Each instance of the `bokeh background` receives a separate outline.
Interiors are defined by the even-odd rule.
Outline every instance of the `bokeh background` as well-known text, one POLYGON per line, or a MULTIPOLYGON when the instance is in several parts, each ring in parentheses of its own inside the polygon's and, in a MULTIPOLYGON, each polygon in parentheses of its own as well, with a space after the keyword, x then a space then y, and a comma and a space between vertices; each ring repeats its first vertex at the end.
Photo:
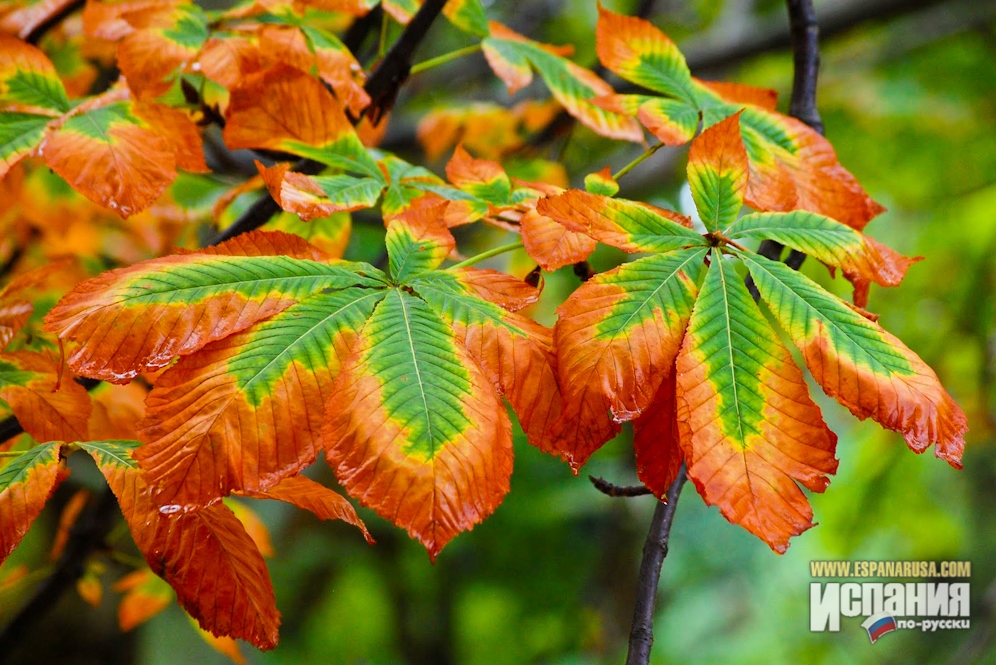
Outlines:
MULTIPOLYGON (((653 663, 995 663, 996 557, 996 125, 996 2, 851 0, 816 2, 824 31, 818 106, 841 161, 889 211, 870 224, 868 233, 906 254, 925 256, 896 290, 873 287, 869 309, 934 368, 968 415, 971 430, 962 471, 907 449, 899 435, 858 420, 820 393, 818 401, 839 441, 840 470, 825 494, 810 496, 819 526, 801 535, 782 557, 705 506, 690 483, 681 497, 662 576, 653 663), (870 646, 859 619, 844 619, 841 633, 809 633, 809 562, 814 559, 971 560, 972 630, 923 634, 901 630, 870 646)), ((643 542, 654 504, 653 498, 608 498, 589 486, 588 473, 622 484, 635 483, 629 427, 574 478, 565 465, 530 447, 519 432, 511 493, 492 517, 448 546, 433 567, 423 549, 369 511, 360 510, 379 544, 369 548, 354 530, 274 505, 253 505, 269 528, 276 555, 269 561, 283 618, 280 647, 266 655, 243 646, 246 662, 272 665, 389 663, 490 665, 622 663, 643 542)), ((657 0, 649 16, 681 45, 696 75, 776 88, 785 111, 792 75, 785 4, 777 0, 657 0)), ((115 617, 117 594, 108 592, 96 611, 70 593, 31 639, 19 663, 224 663, 175 605, 130 634, 119 633, 115 617)), ((536 84, 511 99, 477 54, 413 77, 398 102, 383 147, 440 172, 451 151, 428 161, 417 128, 431 110, 487 101, 505 107, 547 92, 536 84)), ((491 2, 488 15, 535 39, 576 46, 576 62, 594 67, 595 0, 491 2)), ((639 154, 641 147, 611 142, 568 124, 528 154, 562 163, 571 184, 607 165, 617 169, 639 154)), ((690 212, 682 149, 664 149, 624 178, 620 195, 690 212)), ((347 258, 381 260, 383 228, 378 217, 355 216, 347 258)), ((543 299, 532 313, 551 324, 555 307, 579 282, 569 267, 548 276, 543 299)), ((59 513, 45 512, 12 563, 43 558, 59 513)), ((439 20, 415 61, 465 46, 467 38, 439 20)), ((502 230, 474 227, 458 238, 466 254, 510 240, 502 230)), ((847 296, 848 284, 811 260, 802 270, 836 292, 847 296)), ((523 275, 533 267, 524 254, 494 258, 488 265, 523 275)), ((590 262, 596 270, 607 270, 625 257, 602 246, 590 262)), ((0 594, 0 617, 22 601, 31 585, 0 594)), ((605 2, 616 11, 635 13, 638 2, 605 2)), ((335 483, 320 462, 313 477, 335 483)), ((108 584, 121 572, 109 562, 108 584)))

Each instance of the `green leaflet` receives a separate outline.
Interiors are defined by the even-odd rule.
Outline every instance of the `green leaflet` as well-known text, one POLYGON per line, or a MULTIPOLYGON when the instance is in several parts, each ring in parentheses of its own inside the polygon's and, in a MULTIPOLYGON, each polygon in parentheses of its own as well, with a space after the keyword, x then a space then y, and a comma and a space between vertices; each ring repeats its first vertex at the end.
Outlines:
POLYGON ((480 0, 450 0, 444 7, 443 12, 447 19, 457 28, 472 35, 485 38, 489 33, 486 11, 480 0))
POLYGON ((364 330, 369 346, 363 361, 368 372, 377 378, 380 384, 383 409, 406 434, 402 449, 407 455, 414 455, 426 461, 431 460, 447 442, 457 440, 472 423, 464 411, 463 398, 471 393, 470 376, 458 359, 453 333, 447 324, 422 301, 400 290, 390 291, 377 308, 364 330))
POLYGON ((384 185, 382 179, 370 177, 357 177, 346 175, 330 175, 328 176, 315 176, 311 179, 318 184, 330 201, 352 209, 358 207, 366 208, 373 207, 379 198, 384 185))
POLYGON ((58 463, 60 450, 63 444, 59 442, 52 442, 39 445, 29 449, 9 461, 0 471, 0 492, 4 492, 16 485, 23 484, 28 481, 33 471, 40 466, 46 466, 58 463))
MULTIPOLYGON (((703 378, 709 381, 720 403, 715 411, 719 414, 718 428, 742 450, 750 449, 750 436, 762 436, 761 427, 765 405, 759 375, 770 362, 780 363, 775 347, 780 345, 776 335, 761 314, 732 264, 718 251, 713 251, 712 262, 701 289, 688 325, 685 342, 703 365, 703 378)), ((690 387, 679 385, 679 389, 687 393, 690 387)))
POLYGON ((251 300, 275 293, 291 299, 301 299, 319 288, 334 289, 356 285, 370 287, 384 286, 384 280, 378 277, 379 270, 361 263, 356 271, 346 262, 324 263, 281 256, 255 257, 207 256, 169 266, 165 260, 162 270, 147 273, 126 286, 121 286, 115 303, 138 307, 158 303, 196 303, 208 298, 228 293, 238 293, 251 300))
POLYGON ((616 285, 623 290, 623 295, 599 321, 595 329, 595 336, 604 339, 613 339, 619 336, 625 336, 645 322, 654 320, 655 312, 673 314, 679 319, 687 317, 694 301, 694 291, 689 288, 690 284, 698 281, 706 248, 692 248, 647 257, 621 265, 617 270, 607 273, 600 283, 616 285))
POLYGON ((46 75, 39 71, 26 71, 22 70, 15 73, 4 81, 7 90, 0 99, 0 103, 15 103, 20 105, 48 109, 62 113, 68 112, 71 107, 65 90, 60 80, 55 75, 46 75))
POLYGON ((133 459, 132 452, 142 444, 138 441, 124 440, 105 440, 99 441, 78 442, 77 446, 91 455, 98 466, 103 467, 108 466, 125 468, 135 470, 139 468, 138 463, 133 459))
POLYGON ((738 253, 749 270, 762 298, 796 345, 801 347, 819 338, 826 338, 835 354, 856 367, 863 367, 884 378, 890 374, 913 375, 914 369, 905 355, 885 338, 880 327, 867 320, 834 295, 827 292, 810 279, 779 262, 774 262, 756 254, 738 253))
POLYGON ((819 214, 803 211, 788 213, 757 213, 746 215, 731 225, 725 234, 732 239, 748 238, 757 239, 771 239, 789 247, 803 252, 831 265, 839 265, 845 260, 864 250, 864 243, 860 233, 841 223, 819 214))
POLYGON ((417 276, 408 283, 444 320, 457 323, 465 327, 489 325, 505 328, 518 336, 526 336, 528 332, 508 322, 507 310, 472 293, 461 283, 457 274, 450 272, 436 271, 417 276))
POLYGON ((324 372, 330 364, 330 357, 336 355, 335 342, 341 333, 359 331, 377 304, 384 298, 386 291, 353 287, 313 294, 287 310, 257 325, 239 340, 238 352, 227 360, 225 372, 235 377, 236 385, 244 393, 246 401, 254 407, 259 407, 265 399, 272 399, 274 386, 283 379, 292 363, 314 373, 324 372))

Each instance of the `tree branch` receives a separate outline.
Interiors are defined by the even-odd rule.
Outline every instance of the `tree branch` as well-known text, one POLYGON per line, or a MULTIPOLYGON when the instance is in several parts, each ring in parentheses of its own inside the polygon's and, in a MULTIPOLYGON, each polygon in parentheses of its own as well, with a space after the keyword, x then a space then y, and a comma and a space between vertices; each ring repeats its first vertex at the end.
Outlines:
MULTIPOLYGON (((365 83, 364 88, 372 101, 360 116, 369 115, 371 122, 376 123, 393 102, 400 88, 407 79, 411 65, 411 58, 445 4, 445 0, 427 0, 413 18, 397 41, 365 83)), ((213 246, 246 232, 257 229, 266 223, 281 209, 267 192, 248 209, 230 226, 216 234, 206 245, 213 246)), ((314 176, 326 167, 323 163, 303 158, 292 167, 292 171, 314 176)), ((351 43, 362 43, 362 39, 355 33, 349 36, 351 43)))
POLYGON ((651 490, 643 485, 631 486, 622 486, 616 485, 602 478, 589 475, 589 480, 596 489, 610 497, 630 497, 643 496, 652 494, 651 490))
POLYGON ((655 509, 648 534, 645 542, 638 581, 638 592, 631 627, 626 665, 649 665, 653 638, 653 622, 661 570, 664 560, 668 553, 670 533, 680 493, 687 479, 686 469, 683 463, 676 478, 666 493, 667 503, 659 502, 655 509))
MULTIPOLYGON (((789 114, 803 122, 822 135, 826 132, 816 105, 817 86, 820 61, 819 46, 819 26, 811 0, 787 0, 794 66, 793 83, 789 109, 789 114)), ((773 260, 779 260, 784 248, 782 244, 772 240, 764 240, 759 247, 759 254, 773 260)), ((784 263, 797 271, 806 259, 806 254, 793 249, 784 263)), ((759 293, 752 279, 748 275, 747 286, 756 301, 759 297, 759 293)))

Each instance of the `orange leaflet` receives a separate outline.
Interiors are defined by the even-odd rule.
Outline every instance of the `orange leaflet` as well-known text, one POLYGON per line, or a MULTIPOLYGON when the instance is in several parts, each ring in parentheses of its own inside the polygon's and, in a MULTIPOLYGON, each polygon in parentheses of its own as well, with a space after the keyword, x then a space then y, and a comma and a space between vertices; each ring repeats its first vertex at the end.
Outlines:
POLYGON ((227 635, 243 639, 265 651, 277 645, 280 617, 266 565, 256 546, 232 511, 223 505, 214 505, 189 513, 164 511, 153 501, 150 489, 129 457, 132 445, 119 442, 94 442, 82 445, 94 458, 118 500, 133 537, 153 572, 163 577, 176 592, 179 603, 206 629, 217 635, 227 635))
POLYGON ((564 266, 586 260, 597 246, 597 241, 584 233, 568 230, 565 226, 538 212, 534 209, 529 209, 520 220, 520 228, 523 244, 527 253, 545 270, 549 272, 564 266))
POLYGON ((27 351, 0 354, 0 399, 6 401, 26 432, 37 441, 82 441, 88 438, 88 421, 91 411, 91 404, 89 396, 83 387, 68 377, 60 381, 59 365, 53 356, 27 351), (24 374, 24 381, 15 383, 2 381, 4 370, 24 374))
POLYGON ((374 540, 350 503, 340 494, 304 476, 289 476, 274 486, 262 492, 246 492, 245 496, 257 499, 271 499, 285 502, 312 513, 321 520, 341 520, 360 528, 368 543, 374 544, 374 540))
POLYGON ((653 401, 640 416, 633 420, 634 432, 633 442, 637 474, 640 481, 660 499, 665 500, 666 492, 677 476, 684 457, 679 440, 676 400, 676 383, 677 373, 673 367, 660 385, 653 401))

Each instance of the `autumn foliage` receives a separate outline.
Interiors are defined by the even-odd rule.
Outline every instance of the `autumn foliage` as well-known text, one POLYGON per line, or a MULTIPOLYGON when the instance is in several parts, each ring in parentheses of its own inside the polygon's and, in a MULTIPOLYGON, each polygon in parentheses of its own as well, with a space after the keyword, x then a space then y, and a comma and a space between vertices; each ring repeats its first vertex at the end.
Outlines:
MULTIPOLYGON (((803 488, 823 492, 836 468, 835 443, 788 344, 823 391, 855 414, 902 434, 908 446, 961 467, 966 417, 927 365, 865 310, 870 284, 897 286, 914 262, 862 233, 881 208, 839 162, 828 140, 802 122, 778 113, 773 91, 694 78, 675 44, 649 22, 600 9, 595 45, 602 65, 642 91, 617 93, 596 74, 569 59, 570 49, 537 42, 487 18, 480 0, 450 0, 442 13, 481 50, 488 65, 513 95, 539 76, 554 101, 431 112, 422 131, 427 155, 453 153, 442 175, 375 147, 388 120, 364 87, 370 75, 338 35, 378 3, 328 0, 256 0, 214 13, 177 0, 88 1, 79 20, 67 20, 36 47, 23 39, 69 2, 14 2, 0 9, 0 109, 3 252, 19 252, 39 233, 82 239, 21 263, 0 294, 0 409, 16 417, 26 434, 0 443, 0 558, 9 556, 66 474, 69 454, 87 453, 101 470, 148 565, 120 583, 123 626, 134 626, 175 598, 205 629, 267 649, 277 645, 279 614, 263 556, 230 496, 287 502, 325 519, 344 520, 373 542, 349 499, 301 474, 322 456, 347 494, 423 543, 433 560, 450 540, 489 516, 510 489, 513 413, 531 445, 564 460, 575 473, 631 420, 638 477, 661 500, 683 464, 704 500, 779 552, 814 522, 803 488), (646 132, 670 147, 689 144, 687 177, 701 227, 685 214, 622 198, 611 171, 594 168, 579 190, 553 174, 528 181, 508 175, 501 159, 561 110, 604 138, 642 143, 646 132), (560 305, 552 331, 529 318, 543 283, 472 265, 485 256, 465 258, 450 229, 477 222, 519 233, 527 255, 544 271, 584 262, 601 242, 636 256, 584 282, 560 305), (255 150, 257 174, 204 202, 191 195, 208 169, 203 141, 212 124, 226 148, 255 150), (204 247, 190 230, 196 220, 237 225, 233 202, 247 193, 271 197, 284 212, 271 225, 204 247), (831 294, 807 277, 750 249, 770 239, 837 270, 854 284, 853 304, 831 294), (384 220, 386 259, 382 265, 343 260, 351 212, 373 208, 384 220), (97 86, 97 66, 120 70, 117 80, 97 86), (101 261, 49 260, 71 253, 100 255, 101 261), (88 393, 74 376, 110 383, 88 393), (501 124, 504 144, 481 137, 501 124)), ((383 10, 402 25, 410 21, 419 4, 383 1, 383 10)))

